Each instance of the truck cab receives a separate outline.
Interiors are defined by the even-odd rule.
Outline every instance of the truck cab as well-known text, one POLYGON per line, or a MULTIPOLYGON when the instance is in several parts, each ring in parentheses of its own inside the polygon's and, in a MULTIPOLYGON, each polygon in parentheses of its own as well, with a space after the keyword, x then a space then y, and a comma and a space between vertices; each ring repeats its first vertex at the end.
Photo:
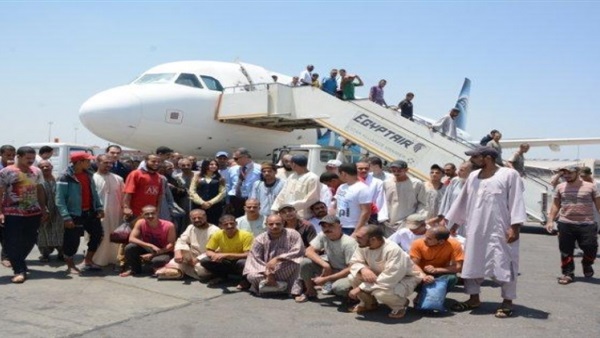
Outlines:
POLYGON ((69 143, 56 143, 48 142, 46 143, 30 143, 26 145, 35 149, 37 154, 42 146, 48 146, 53 148, 53 155, 49 159, 53 166, 53 176, 58 177, 65 171, 68 166, 70 162, 70 157, 71 153, 76 152, 86 152, 94 155, 94 148, 84 145, 75 144, 69 143))
POLYGON ((322 146, 314 144, 305 144, 303 145, 292 145, 280 147, 273 150, 272 155, 273 163, 280 165, 283 156, 287 154, 304 154, 308 159, 308 167, 309 171, 319 175, 325 171, 326 162, 336 159, 345 162, 356 163, 360 158, 360 156, 347 149, 340 150, 339 148, 333 147, 322 146))

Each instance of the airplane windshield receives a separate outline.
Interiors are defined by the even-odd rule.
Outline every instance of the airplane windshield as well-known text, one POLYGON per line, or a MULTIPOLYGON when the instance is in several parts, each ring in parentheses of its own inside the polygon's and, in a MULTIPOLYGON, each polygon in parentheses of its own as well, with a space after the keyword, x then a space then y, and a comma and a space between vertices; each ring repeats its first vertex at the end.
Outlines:
POLYGON ((176 74, 177 73, 157 73, 153 74, 145 74, 134 82, 134 84, 156 84, 171 83, 176 74))

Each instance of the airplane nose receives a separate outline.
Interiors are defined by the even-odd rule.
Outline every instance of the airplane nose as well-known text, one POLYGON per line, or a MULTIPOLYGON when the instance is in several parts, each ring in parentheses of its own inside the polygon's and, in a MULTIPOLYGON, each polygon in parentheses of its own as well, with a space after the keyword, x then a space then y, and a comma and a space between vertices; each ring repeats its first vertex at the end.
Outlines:
POLYGON ((122 86, 104 91, 93 96, 83 103, 80 109, 80 120, 85 127, 97 136, 113 142, 118 142, 127 139, 133 135, 140 122, 142 111, 141 100, 126 86, 122 86))

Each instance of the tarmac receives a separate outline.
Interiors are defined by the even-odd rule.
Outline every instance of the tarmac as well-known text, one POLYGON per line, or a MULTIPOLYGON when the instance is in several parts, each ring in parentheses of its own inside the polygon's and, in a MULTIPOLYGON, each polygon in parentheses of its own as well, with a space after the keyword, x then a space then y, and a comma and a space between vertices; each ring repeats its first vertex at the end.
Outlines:
MULTIPOLYGON (((196 280, 172 281, 159 281, 150 277, 120 277, 110 267, 101 272, 77 276, 67 275, 64 263, 56 261, 53 255, 50 263, 42 264, 37 259, 39 254, 36 249, 30 254, 28 262, 31 273, 25 284, 15 285, 10 282, 12 270, 0 267, 0 337, 192 337, 346 337, 359 336, 382 337, 427 337, 438 335, 449 337, 596 337, 600 331, 600 267, 598 277, 583 279, 578 257, 575 283, 565 286, 557 284, 560 257, 556 237, 546 235, 539 225, 526 226, 521 236, 520 272, 515 312, 512 318, 499 319, 492 316, 500 301, 500 289, 487 281, 482 289, 482 307, 462 313, 424 314, 410 308, 405 318, 394 320, 387 317, 388 309, 383 305, 377 311, 361 315, 351 314, 337 297, 321 295, 317 301, 298 304, 288 298, 260 298, 236 290, 234 283, 211 289, 196 280)), ((447 305, 467 299, 458 285, 448 296, 447 305)))

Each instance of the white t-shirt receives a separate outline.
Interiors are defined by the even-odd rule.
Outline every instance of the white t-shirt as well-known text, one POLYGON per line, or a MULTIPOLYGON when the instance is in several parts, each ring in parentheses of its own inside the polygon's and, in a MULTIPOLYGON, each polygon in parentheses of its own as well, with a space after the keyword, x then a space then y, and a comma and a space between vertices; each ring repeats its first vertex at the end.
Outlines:
POLYGON ((337 190, 335 197, 337 203, 336 212, 337 216, 340 220, 341 224, 343 228, 355 228, 357 223, 358 223, 361 211, 359 206, 362 204, 368 204, 372 202, 372 198, 369 187, 365 184, 359 181, 351 185, 346 184, 342 184, 337 190))
POLYGON ((422 235, 417 235, 413 233, 410 229, 406 228, 401 228, 392 235, 387 239, 398 244, 404 251, 408 253, 414 240, 425 237, 422 235))

